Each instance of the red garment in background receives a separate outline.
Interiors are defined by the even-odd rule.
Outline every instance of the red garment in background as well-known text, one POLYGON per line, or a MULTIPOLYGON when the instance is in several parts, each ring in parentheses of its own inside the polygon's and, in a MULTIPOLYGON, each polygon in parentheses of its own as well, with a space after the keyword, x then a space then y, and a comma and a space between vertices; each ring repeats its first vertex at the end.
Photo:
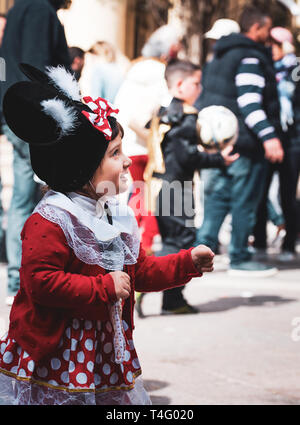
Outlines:
POLYGON ((143 248, 147 251, 151 249, 153 243, 153 239, 155 235, 159 234, 159 231, 156 218, 151 212, 145 209, 145 192, 143 189, 143 184, 145 183, 143 175, 147 164, 148 159, 148 155, 137 155, 135 156, 131 156, 132 164, 129 169, 133 180, 132 194, 129 201, 129 205, 133 210, 138 223, 138 226, 143 229, 142 232, 141 241, 143 248))

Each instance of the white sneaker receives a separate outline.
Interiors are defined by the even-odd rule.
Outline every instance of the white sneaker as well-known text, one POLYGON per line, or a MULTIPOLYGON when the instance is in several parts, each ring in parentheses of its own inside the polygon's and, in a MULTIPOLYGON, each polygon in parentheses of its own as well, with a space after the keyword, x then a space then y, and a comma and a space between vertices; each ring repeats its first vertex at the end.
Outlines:
POLYGON ((12 305, 14 301, 14 296, 7 296, 5 300, 6 305, 8 306, 12 306, 12 305))
POLYGON ((255 261, 263 261, 267 259, 268 258, 268 254, 267 249, 263 248, 248 247, 248 251, 252 254, 255 261))
POLYGON ((229 276, 248 277, 261 278, 274 276, 278 272, 277 268, 266 265, 252 261, 247 261, 235 265, 231 265, 228 271, 229 276))
POLYGON ((278 255, 277 259, 281 262, 290 262, 296 260, 297 257, 295 253, 288 251, 283 251, 282 253, 278 255))

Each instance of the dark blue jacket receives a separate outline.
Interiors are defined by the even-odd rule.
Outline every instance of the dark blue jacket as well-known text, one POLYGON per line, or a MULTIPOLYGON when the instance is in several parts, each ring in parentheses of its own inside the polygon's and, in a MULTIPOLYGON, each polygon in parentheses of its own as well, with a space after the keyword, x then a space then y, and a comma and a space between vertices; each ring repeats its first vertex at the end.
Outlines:
POLYGON ((1 54, 5 61, 6 69, 6 81, 0 81, 1 101, 1 111, 3 97, 8 88, 17 81, 25 80, 26 78, 19 68, 19 63, 23 62, 33 65, 41 70, 45 70, 45 66, 56 66, 60 64, 70 68, 70 63, 69 52, 65 36, 64 29, 57 16, 56 11, 49 0, 16 0, 14 5, 7 14, 7 22, 2 43, 1 54))
MULTIPOLYGON (((289 134, 290 136, 290 148, 294 150, 300 151, 300 81, 297 81, 296 86, 293 102, 294 120, 294 124, 291 126, 289 134)), ((299 78, 299 74, 298 76, 296 75, 297 79, 299 78)))

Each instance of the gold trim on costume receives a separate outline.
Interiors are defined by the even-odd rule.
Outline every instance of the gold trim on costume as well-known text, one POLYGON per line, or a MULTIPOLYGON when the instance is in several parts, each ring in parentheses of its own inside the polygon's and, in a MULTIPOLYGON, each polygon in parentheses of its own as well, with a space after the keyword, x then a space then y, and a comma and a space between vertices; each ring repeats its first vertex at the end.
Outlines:
POLYGON ((51 388, 51 389, 60 390, 66 391, 72 393, 84 392, 95 393, 103 393, 115 390, 119 390, 126 391, 133 389, 135 385, 135 379, 142 374, 141 369, 134 373, 133 374, 133 382, 132 384, 128 386, 111 387, 104 389, 97 389, 99 390, 86 388, 78 389, 70 389, 66 387, 60 386, 56 386, 52 384, 47 383, 43 381, 39 381, 31 378, 25 377, 20 377, 17 375, 9 371, 0 368, 0 372, 17 380, 30 382, 35 384, 51 388))
POLYGON ((146 186, 145 203, 146 203, 145 207, 146 211, 150 211, 154 214, 155 213, 156 199, 161 189, 162 185, 162 179, 155 177, 153 177, 153 173, 165 174, 165 165, 163 156, 161 148, 161 144, 163 140, 165 135, 171 128, 171 126, 166 124, 160 124, 160 119, 158 116, 154 116, 151 122, 150 133, 147 141, 148 153, 148 160, 147 165, 144 172, 144 178, 146 186))

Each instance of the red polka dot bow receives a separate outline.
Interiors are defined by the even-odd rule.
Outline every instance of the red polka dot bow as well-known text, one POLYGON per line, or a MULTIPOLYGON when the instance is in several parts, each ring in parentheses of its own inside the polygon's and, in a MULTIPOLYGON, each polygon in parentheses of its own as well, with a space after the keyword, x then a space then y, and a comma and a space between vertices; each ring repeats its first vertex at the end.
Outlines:
POLYGON ((114 109, 112 105, 106 100, 100 97, 95 100, 88 96, 83 98, 84 102, 94 111, 92 113, 85 111, 81 111, 84 115, 92 124, 95 128, 103 133, 106 140, 111 140, 112 132, 107 116, 111 116, 116 117, 120 109, 114 109))

